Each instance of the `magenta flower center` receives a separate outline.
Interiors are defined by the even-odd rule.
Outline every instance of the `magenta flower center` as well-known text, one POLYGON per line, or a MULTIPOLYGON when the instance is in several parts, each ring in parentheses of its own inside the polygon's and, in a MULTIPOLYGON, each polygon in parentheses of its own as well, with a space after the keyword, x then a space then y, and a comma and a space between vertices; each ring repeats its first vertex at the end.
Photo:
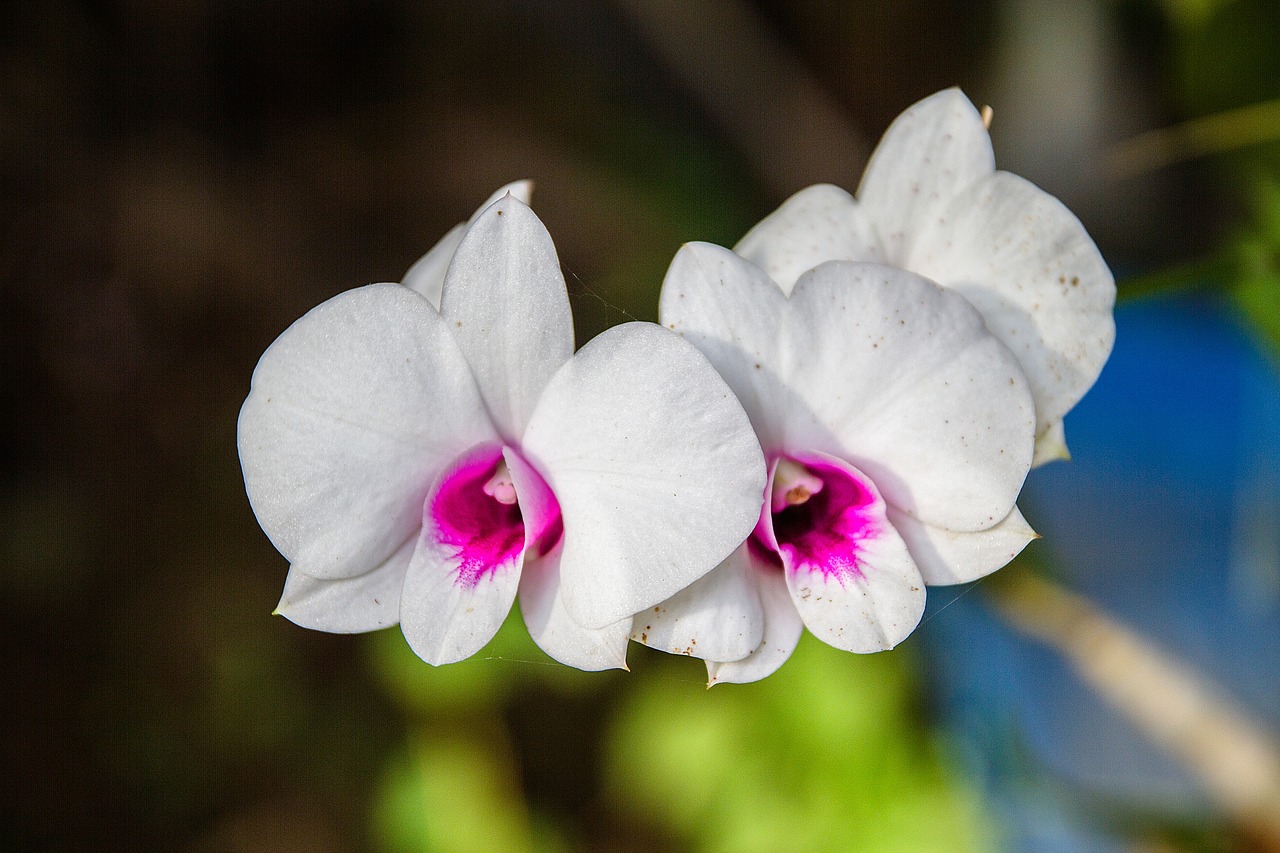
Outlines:
POLYGON ((777 555, 789 571, 821 572, 826 578, 840 580, 862 576, 861 554, 864 545, 880 532, 876 509, 880 499, 869 479, 851 467, 847 468, 816 459, 800 460, 779 456, 771 478, 769 501, 753 534, 754 544, 777 555))
MULTIPOLYGON (((489 445, 477 448, 463 455, 446 471, 436 492, 428 499, 424 508, 424 523, 428 525, 438 543, 451 551, 457 564, 456 584, 471 590, 487 576, 518 561, 525 551, 525 524, 515 482, 503 456, 501 447, 489 445)), ((534 545, 539 556, 554 545, 563 529, 558 505, 539 475, 533 472, 531 490, 539 493, 540 518, 533 525, 537 535, 534 545)))

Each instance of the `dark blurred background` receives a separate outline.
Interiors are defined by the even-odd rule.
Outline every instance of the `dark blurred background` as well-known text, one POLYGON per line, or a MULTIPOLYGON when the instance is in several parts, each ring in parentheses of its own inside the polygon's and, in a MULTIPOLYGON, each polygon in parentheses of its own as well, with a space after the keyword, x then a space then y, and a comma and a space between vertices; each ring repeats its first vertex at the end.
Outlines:
MULTIPOLYGON (((1266 114, 1222 131, 1131 141, 1137 134, 1280 97, 1280 9, 1263 0, 988 0, 984 2, 784 0, 553 0, 234 2, 218 0, 19 1, 0 6, 0 610, 4 788, 0 848, 18 850, 956 850, 1019 849, 936 689, 926 639, 874 658, 837 655, 811 642, 769 683, 704 691, 701 665, 633 648, 631 674, 584 675, 549 664, 514 624, 477 660, 434 671, 411 656, 396 630, 365 638, 313 634, 271 615, 288 567, 260 531, 244 496, 235 446, 235 421, 258 356, 296 317, 344 288, 392 280, 502 183, 534 178, 534 206, 555 237, 571 290, 580 342, 627 318, 654 319, 663 270, 682 241, 732 243, 794 190, 822 180, 853 189, 872 145, 894 116, 916 100, 951 84, 994 109, 997 162, 1059 196, 1080 215, 1131 295, 1193 290, 1252 347, 1276 337, 1275 247, 1280 246, 1279 118, 1266 114)), ((1149 810, 1116 831, 1128 851, 1272 849, 1211 806, 1190 819, 1149 810)), ((934 590, 944 605, 962 591, 934 590)))

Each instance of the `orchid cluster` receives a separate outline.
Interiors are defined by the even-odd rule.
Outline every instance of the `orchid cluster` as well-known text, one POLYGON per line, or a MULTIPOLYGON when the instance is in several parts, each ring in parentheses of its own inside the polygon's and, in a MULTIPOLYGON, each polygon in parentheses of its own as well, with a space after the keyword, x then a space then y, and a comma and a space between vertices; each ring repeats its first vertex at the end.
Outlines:
POLYGON ((834 647, 861 653, 893 648, 917 627, 927 587, 974 580, 1005 565, 1036 537, 1015 504, 1031 466, 1067 454, 1061 420, 1094 382, 1114 342, 1114 281, 1083 226, 1061 203, 1021 178, 996 170, 986 124, 966 97, 954 88, 931 96, 901 114, 878 144, 855 196, 827 184, 803 189, 750 231, 733 250, 694 242, 678 251, 663 282, 658 325, 633 322, 606 331, 575 352, 568 295, 551 238, 530 208, 527 181, 505 186, 415 264, 400 284, 372 284, 333 297, 294 323, 262 355, 240 416, 238 443, 249 500, 265 532, 291 565, 277 612, 303 627, 332 632, 364 632, 398 624, 417 656, 434 665, 466 659, 490 641, 516 601, 533 640, 553 658, 584 670, 624 668, 629 641, 705 660, 711 682, 753 682, 777 670, 795 649, 803 628, 834 647))

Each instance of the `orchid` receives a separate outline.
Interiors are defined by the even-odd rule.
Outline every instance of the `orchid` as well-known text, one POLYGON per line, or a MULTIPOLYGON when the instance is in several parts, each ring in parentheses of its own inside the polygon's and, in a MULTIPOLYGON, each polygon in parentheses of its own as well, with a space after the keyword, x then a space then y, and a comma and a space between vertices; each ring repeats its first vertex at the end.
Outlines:
POLYGON ((1031 465, 1036 421, 1030 387, 1013 354, 989 331, 977 310, 963 297, 913 273, 889 266, 839 261, 823 263, 802 274, 791 288, 779 286, 763 270, 727 249, 695 242, 678 251, 663 285, 660 320, 703 351, 743 403, 769 460, 769 477, 756 527, 749 538, 711 574, 635 619, 632 638, 655 648, 704 658, 712 681, 757 681, 781 665, 796 646, 803 626, 829 645, 859 653, 891 648, 915 629, 924 608, 925 584, 970 579, 1005 564, 1034 537, 1014 503, 1031 465))
POLYGON ((1096 381, 1114 343, 1115 280, 1080 221, 1059 201, 1023 178, 995 169, 991 140, 983 117, 957 88, 933 94, 908 109, 891 124, 869 161, 855 197, 832 185, 816 185, 800 191, 753 228, 734 249, 766 271, 787 292, 803 272, 829 259, 881 262, 915 272, 964 295, 982 314, 989 328, 1017 357, 1035 400, 1037 424, 1036 464, 1068 456, 1061 419, 1096 381))
POLYGON ((416 655, 434 665, 465 659, 491 640, 519 593, 520 610, 534 640, 555 659, 583 669, 623 668, 632 616, 695 582, 729 554, 753 528, 765 477, 763 457, 746 416, 726 384, 693 346, 655 324, 627 323, 597 336, 575 354, 568 295, 551 238, 535 214, 511 193, 502 194, 432 256, 429 267, 445 267, 437 309, 429 297, 400 284, 375 284, 345 292, 321 304, 289 327, 262 355, 240 415, 238 442, 247 491, 263 530, 291 565, 277 612, 302 626, 330 632, 364 632, 398 623, 416 655))

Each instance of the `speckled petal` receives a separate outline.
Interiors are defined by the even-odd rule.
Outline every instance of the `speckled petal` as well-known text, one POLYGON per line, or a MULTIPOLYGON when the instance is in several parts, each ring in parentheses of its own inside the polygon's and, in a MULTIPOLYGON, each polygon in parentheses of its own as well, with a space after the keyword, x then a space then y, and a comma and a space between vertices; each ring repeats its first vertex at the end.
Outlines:
POLYGON ((951 88, 929 96, 906 110, 890 125, 871 157, 856 195, 859 203, 876 228, 886 262, 906 267, 916 238, 922 229, 938 218, 960 192, 995 169, 990 137, 976 108, 959 89, 951 88))
POLYGON ((636 614, 630 639, 661 651, 719 661, 733 661, 746 657, 758 647, 763 639, 764 614, 745 543, 707 575, 659 605, 636 614))
POLYGON ((801 190, 786 201, 775 211, 751 229, 734 248, 734 252, 755 264, 774 280, 785 294, 789 294, 800 274, 825 261, 842 260, 882 262, 884 258, 873 226, 854 198, 844 190, 829 184, 819 184, 801 190))
POLYGON ((1095 382, 1113 346, 1115 334, 1113 315, 1116 292, 1113 276, 1081 223, 1061 202, 1016 175, 998 171, 960 194, 941 217, 920 232, 908 267, 964 295, 981 311, 991 331, 1015 354, 1028 380, 1037 406, 1037 434, 1042 434, 1071 409, 1095 382))

